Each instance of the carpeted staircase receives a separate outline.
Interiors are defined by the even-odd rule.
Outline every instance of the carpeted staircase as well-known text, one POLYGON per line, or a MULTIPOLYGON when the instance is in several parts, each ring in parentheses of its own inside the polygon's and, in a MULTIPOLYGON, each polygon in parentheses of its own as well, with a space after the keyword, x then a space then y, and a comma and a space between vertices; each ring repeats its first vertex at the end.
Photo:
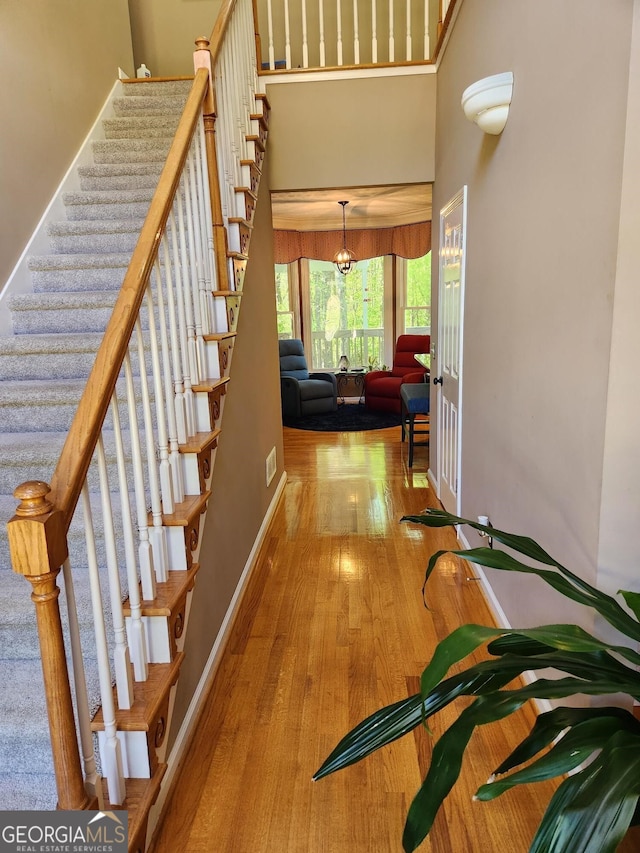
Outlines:
MULTIPOLYGON (((0 340, 0 602, 0 809, 55 809, 56 795, 35 618, 30 583, 13 573, 9 562, 6 523, 17 507, 12 492, 23 481, 37 479, 49 482, 108 320, 191 85, 189 80, 123 86, 123 95, 114 101, 115 117, 103 121, 105 139, 93 143, 93 165, 79 168, 81 191, 64 194, 66 218, 49 226, 50 253, 28 260, 34 292, 10 298, 14 334, 0 340)), ((86 561, 80 528, 75 522, 70 533, 71 560, 78 583, 79 612, 86 632, 91 630, 86 583, 86 561)), ((88 677, 91 702, 97 704, 97 678, 88 677)))

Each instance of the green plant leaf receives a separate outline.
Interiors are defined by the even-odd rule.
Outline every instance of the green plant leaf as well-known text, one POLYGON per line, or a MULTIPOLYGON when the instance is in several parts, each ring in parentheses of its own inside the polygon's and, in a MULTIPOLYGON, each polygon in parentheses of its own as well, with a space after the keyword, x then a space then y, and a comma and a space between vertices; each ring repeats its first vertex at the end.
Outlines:
POLYGON ((584 769, 565 780, 551 800, 531 846, 530 853, 614 853, 632 820, 640 795, 640 739, 622 730, 611 737, 595 760, 584 769))
POLYGON ((484 695, 497 691, 525 671, 552 668, 567 672, 576 677, 570 680, 571 690, 565 693, 567 680, 557 679, 548 687, 546 681, 537 681, 527 687, 527 698, 544 698, 563 697, 572 693, 606 694, 624 691, 632 695, 640 695, 640 676, 605 652, 568 654, 559 650, 534 658, 511 655, 479 663, 439 683, 421 701, 421 696, 416 695, 379 710, 359 724, 340 741, 313 777, 316 780, 359 761, 378 749, 396 740, 462 695, 484 695), (538 690, 551 690, 552 695, 542 695, 538 690))
POLYGON ((483 690, 498 690, 518 675, 519 667, 518 663, 497 673, 482 669, 470 668, 442 682, 424 699, 418 694, 380 709, 357 725, 340 741, 312 778, 316 780, 357 762, 383 746, 388 745, 413 729, 461 695, 472 695, 483 690))
POLYGON ((400 521, 408 521, 431 527, 451 526, 465 524, 490 535, 495 540, 517 552, 544 564, 555 567, 561 575, 537 569, 510 558, 511 562, 502 557, 510 557, 499 550, 486 548, 470 549, 466 551, 441 551, 431 557, 427 570, 426 579, 427 581, 438 559, 444 554, 449 553, 491 568, 536 574, 563 594, 588 606, 593 607, 616 628, 631 637, 640 640, 640 623, 634 619, 611 597, 600 591, 556 561, 532 539, 508 533, 492 527, 483 526, 471 520, 461 518, 439 510, 427 509, 422 515, 412 516, 404 516, 400 521), (561 579, 566 583, 560 584, 561 579))
MULTIPOLYGON (((455 630, 438 644, 430 662, 423 672, 421 678, 421 692, 425 697, 446 674, 449 668, 475 650, 487 640, 500 636, 504 648, 509 651, 509 662, 502 664, 492 661, 477 665, 474 669, 481 672, 484 666, 487 671, 499 672, 504 665, 514 666, 514 657, 510 650, 521 644, 519 637, 525 637, 553 650, 578 653, 601 652, 607 656, 589 658, 586 665, 582 659, 558 655, 553 651, 546 655, 531 656, 528 661, 524 655, 520 660, 518 673, 551 666, 561 669, 571 666, 567 671, 588 677, 591 666, 605 666, 608 672, 617 672, 627 685, 635 681, 634 694, 640 691, 640 676, 605 653, 609 649, 618 652, 635 664, 640 664, 640 655, 628 648, 615 645, 608 645, 598 640, 577 626, 560 624, 528 629, 493 629, 477 625, 465 625, 455 630), (509 638, 516 638, 510 648, 509 638), (580 671, 576 670, 577 665, 581 667, 580 671)), ((494 647, 498 640, 493 640, 494 647)))
POLYGON ((501 691, 480 697, 462 712, 454 724, 443 734, 434 747, 429 771, 409 810, 403 836, 404 850, 409 853, 418 847, 430 830, 438 810, 459 776, 463 754, 475 727, 502 719, 520 708, 530 698, 563 698, 578 692, 593 694, 615 692, 616 687, 605 679, 588 684, 572 677, 554 680, 540 679, 515 691, 501 691))
POLYGON ((638 619, 640 619, 640 594, 632 591, 624 590, 619 590, 618 594, 622 595, 627 605, 638 619))
POLYGON ((596 714, 577 723, 546 753, 528 766, 505 777, 490 780, 477 791, 476 798, 480 800, 491 800, 518 785, 548 780, 570 772, 592 756, 595 751, 601 749, 612 736, 622 728, 634 732, 640 744, 640 727, 631 715, 626 713, 627 719, 618 715, 608 715, 596 714))
POLYGON ((467 624, 455 630, 445 638, 438 643, 430 662, 423 672, 421 678, 421 692, 424 697, 439 683, 453 665, 466 657, 487 641, 505 632, 497 628, 492 629, 481 625, 467 624))
MULTIPOLYGON (((499 648, 505 650, 500 653, 511 653, 510 639, 513 638, 513 652, 528 640, 538 643, 542 649, 551 648, 566 651, 588 652, 593 651, 611 651, 617 653, 636 666, 640 664, 640 654, 630 647, 605 643, 576 625, 568 624, 553 624, 534 628, 520 629, 512 629, 501 638, 503 642, 499 648)), ((491 644, 494 649, 496 644, 491 644)))
POLYGON ((515 767, 528 761, 549 745, 564 731, 583 722, 600 716, 618 718, 625 721, 629 716, 640 729, 640 725, 629 712, 622 708, 609 706, 581 708, 559 706, 538 716, 529 734, 495 770, 494 775, 502 774, 515 767))

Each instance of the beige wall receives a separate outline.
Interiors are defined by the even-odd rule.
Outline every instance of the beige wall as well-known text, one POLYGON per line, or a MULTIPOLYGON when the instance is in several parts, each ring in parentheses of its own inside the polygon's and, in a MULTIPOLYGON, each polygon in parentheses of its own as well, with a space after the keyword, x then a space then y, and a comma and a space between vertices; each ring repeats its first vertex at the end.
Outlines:
POLYGON ((212 492, 201 550, 201 568, 198 575, 186 640, 186 656, 178 686, 171 738, 175 736, 190 702, 270 502, 283 472, 283 455, 273 253, 271 213, 267 181, 262 177, 251 242, 251 260, 248 264, 222 427, 211 486, 212 492), (276 447, 277 472, 269 488, 265 484, 265 460, 272 447, 276 447))
MULTIPOLYGON (((601 489, 626 109, 632 3, 609 4, 606 15, 597 0, 521 3, 510 0, 464 0, 438 75, 435 213, 466 183, 469 195, 464 354, 462 504, 465 517, 488 514, 494 525, 532 535, 563 562, 593 582, 597 575, 601 489), (515 83, 508 123, 501 137, 487 137, 465 119, 459 104, 462 91, 480 77, 513 70, 515 83), (603 44, 616 45, 604 64, 597 62, 603 44)), ((489 578, 512 625, 569 620, 576 614, 558 597, 547 593, 539 581, 493 572, 489 578)))
POLYGON ((640 111, 640 2, 634 0, 633 51, 629 85, 628 114, 618 252, 607 407, 599 551, 599 584, 612 594, 619 589, 638 589, 638 566, 637 545, 634 535, 640 513, 640 399, 634 392, 640 360, 640 336, 637 331, 640 314, 640 289, 638 285, 638 271, 640 267, 640 111))
POLYGON ((134 58, 136 67, 144 62, 154 76, 188 76, 193 74, 193 55, 195 39, 200 36, 210 37, 222 0, 129 0, 134 58))
POLYGON ((435 108, 436 79, 434 74, 408 76, 275 84, 267 84, 267 92, 272 108, 269 143, 271 148, 270 181, 273 190, 366 186, 433 181, 434 175, 435 108))
POLYGON ((49 0, 21 0, 0 3, 0 70, 3 82, 0 92, 0 111, 2 115, 2 131, 0 135, 0 285, 4 284, 70 163, 73 159, 118 76, 119 65, 129 74, 133 69, 127 0, 67 0, 53 3, 49 0))

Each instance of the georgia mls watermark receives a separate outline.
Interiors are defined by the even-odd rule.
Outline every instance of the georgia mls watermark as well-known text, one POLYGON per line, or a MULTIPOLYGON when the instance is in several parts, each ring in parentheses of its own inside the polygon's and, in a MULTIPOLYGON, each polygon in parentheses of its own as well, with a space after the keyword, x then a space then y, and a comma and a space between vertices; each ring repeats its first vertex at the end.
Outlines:
POLYGON ((6 811, 0 813, 0 853, 128 853, 128 813, 124 811, 6 811))

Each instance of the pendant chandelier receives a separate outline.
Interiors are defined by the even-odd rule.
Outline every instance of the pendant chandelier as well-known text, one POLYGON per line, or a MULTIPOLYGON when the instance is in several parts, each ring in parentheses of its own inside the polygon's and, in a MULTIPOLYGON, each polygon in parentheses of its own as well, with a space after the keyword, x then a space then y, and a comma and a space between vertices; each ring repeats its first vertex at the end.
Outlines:
POLYGON ((333 261, 341 274, 346 275, 356 263, 356 259, 353 253, 346 246, 346 227, 345 208, 349 201, 339 201, 338 203, 342 206, 343 228, 343 246, 335 255, 333 261))

